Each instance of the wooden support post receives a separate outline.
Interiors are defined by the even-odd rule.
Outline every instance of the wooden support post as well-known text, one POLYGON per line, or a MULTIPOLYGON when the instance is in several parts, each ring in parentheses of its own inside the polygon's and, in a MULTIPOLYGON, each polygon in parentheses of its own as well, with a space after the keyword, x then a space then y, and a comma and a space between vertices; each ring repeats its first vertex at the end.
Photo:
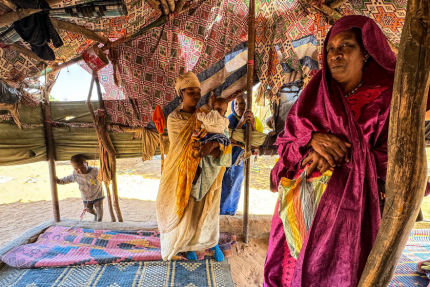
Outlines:
POLYGON ((0 15, 0 28, 10 25, 14 22, 21 19, 38 12, 43 11, 40 9, 18 9, 15 11, 13 11, 0 15))
POLYGON ((106 191, 108 206, 109 212, 111 219, 112 222, 116 222, 116 220, 112 205, 112 199, 110 190, 109 185, 104 182, 104 184, 106 191))
MULTIPOLYGON (((119 222, 123 222, 123 218, 120 210, 118 192, 116 174, 116 153, 113 145, 107 132, 106 124, 98 125, 95 122, 97 132, 99 135, 100 141, 103 147, 107 151, 110 167, 112 184, 113 206, 116 212, 117 217, 119 222)), ((98 113, 105 113, 100 115, 100 117, 106 117, 106 112, 102 96, 100 84, 98 79, 96 75, 95 80, 97 89, 99 101, 99 108, 98 113)))
POLYGON ((71 23, 62 21, 51 17, 50 19, 52 23, 55 28, 81 35, 96 42, 99 42, 103 44, 107 44, 109 41, 109 39, 87 29, 81 26, 71 23))
MULTIPOLYGON (((255 0, 250 0, 249 5, 248 28, 248 52, 247 75, 247 90, 246 109, 252 110, 253 79, 254 77, 254 65, 255 43, 255 0)), ((245 243, 248 243, 249 229, 249 189, 250 183, 251 143, 251 135, 252 127, 250 123, 246 124, 245 149, 245 170, 244 203, 243 231, 243 239, 245 243)))
POLYGON ((424 146, 424 122, 427 99, 430 82, 430 4, 428 0, 409 0, 406 18, 403 29, 397 62, 390 116, 388 146, 388 166, 386 188, 386 199, 384 211, 379 231, 377 237, 358 286, 363 287, 380 287, 388 285, 394 273, 397 264, 418 214, 424 194, 427 175, 427 167, 424 146))
POLYGON ((0 0, 0 3, 7 7, 11 10, 16 11, 17 7, 12 1, 8 0, 0 0))
POLYGON ((44 128, 46 143, 47 153, 47 157, 49 168, 51 191, 53 210, 54 220, 59 223, 60 217, 59 203, 56 178, 55 155, 53 136, 53 131, 51 121, 51 112, 49 100, 49 96, 46 90, 44 88, 43 93, 44 102, 42 105, 42 111, 44 123, 44 128))
POLYGON ((41 63, 39 62, 44 62, 44 60, 42 59, 33 52, 22 46, 18 44, 14 43, 9 46, 9 48, 17 51, 28 57, 37 61, 37 64, 41 63))
MULTIPOLYGON (((87 103, 92 120, 96 129, 96 133, 99 133, 97 132, 96 123, 96 117, 93 108, 91 104, 91 98, 95 80, 95 75, 93 75, 92 80, 90 86, 89 94, 87 99, 87 103)), ((110 190, 109 185, 107 182, 103 182, 106 190, 108 207, 111 219, 112 222, 116 222, 116 219, 113 210, 112 203, 112 199, 110 190)), ((99 140, 99 145, 100 143, 101 145, 100 140, 99 140)), ((98 137, 99 138, 99 135, 97 135, 98 137)), ((103 169, 102 172, 104 172, 103 169)))

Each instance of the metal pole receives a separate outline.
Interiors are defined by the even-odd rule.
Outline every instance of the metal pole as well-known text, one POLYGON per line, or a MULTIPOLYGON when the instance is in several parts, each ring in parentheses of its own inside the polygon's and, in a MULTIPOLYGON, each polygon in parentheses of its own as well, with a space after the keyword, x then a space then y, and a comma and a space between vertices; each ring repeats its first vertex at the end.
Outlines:
POLYGON ((51 120, 51 112, 48 93, 44 89, 44 104, 42 104, 42 111, 44 122, 44 130, 46 142, 47 153, 47 157, 49 168, 50 180, 53 209, 54 220, 59 223, 60 219, 60 215, 58 195, 56 178, 55 155, 54 145, 53 138, 53 132, 51 120))
MULTIPOLYGON (((255 0, 250 0, 249 5, 248 28, 248 47, 247 80, 247 90, 246 109, 252 110, 252 93, 253 87, 254 65, 255 43, 255 0)), ((245 162, 245 183, 244 206, 243 229, 243 239, 245 243, 248 243, 249 229, 249 196, 250 174, 250 157, 248 157, 245 162)), ((250 138, 252 129, 252 126, 248 123, 246 126, 245 151, 245 155, 251 155, 251 142, 250 138)))

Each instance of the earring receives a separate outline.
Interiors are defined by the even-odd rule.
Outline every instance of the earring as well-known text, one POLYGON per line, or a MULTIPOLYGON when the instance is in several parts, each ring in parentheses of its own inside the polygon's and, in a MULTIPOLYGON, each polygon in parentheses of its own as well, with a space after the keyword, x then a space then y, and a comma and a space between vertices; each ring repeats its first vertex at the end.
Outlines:
POLYGON ((363 61, 366 63, 370 57, 370 56, 367 52, 364 57, 363 61))
POLYGON ((183 101, 182 97, 179 96, 179 102, 182 103, 183 101))

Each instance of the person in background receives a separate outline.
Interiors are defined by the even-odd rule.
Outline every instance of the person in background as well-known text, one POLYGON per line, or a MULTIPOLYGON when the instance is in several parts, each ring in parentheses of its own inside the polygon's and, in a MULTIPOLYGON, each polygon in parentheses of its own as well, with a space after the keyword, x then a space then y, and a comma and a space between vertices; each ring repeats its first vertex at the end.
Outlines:
POLYGON ((276 135, 275 127, 274 123, 274 119, 273 116, 270 116, 270 117, 266 119, 266 123, 267 127, 271 129, 271 130, 268 134, 269 136, 273 136, 276 135))
POLYGON ((84 206, 88 209, 88 212, 94 215, 94 221, 101 222, 103 217, 103 199, 105 198, 101 184, 102 183, 97 180, 97 176, 99 171, 96 167, 89 166, 84 156, 80 154, 71 157, 71 164, 74 170, 72 174, 66 177, 59 179, 57 177, 57 184, 67 184, 75 182, 78 183, 82 198, 84 206))
MULTIPOLYGON (((244 163, 242 162, 236 164, 238 158, 244 151, 242 147, 232 141, 232 163, 231 167, 227 168, 222 183, 222 187, 220 211, 220 215, 235 215, 236 213, 241 192, 242 184, 244 177, 244 163)), ((236 99, 232 101, 232 113, 227 117, 230 123, 229 127, 233 129, 245 129, 247 124, 251 125, 253 131, 263 132, 263 126, 260 120, 254 116, 251 110, 246 110, 246 98, 244 94, 240 94, 236 99)))

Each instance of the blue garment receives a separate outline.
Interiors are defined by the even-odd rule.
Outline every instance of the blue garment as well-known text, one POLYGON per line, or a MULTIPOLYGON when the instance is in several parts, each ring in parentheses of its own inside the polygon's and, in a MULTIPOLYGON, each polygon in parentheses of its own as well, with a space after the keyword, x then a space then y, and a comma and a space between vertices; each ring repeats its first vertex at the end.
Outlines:
MULTIPOLYGON (((234 215, 237 210, 240 197, 242 184, 244 177, 244 165, 243 161, 240 165, 235 165, 238 158, 243 152, 242 148, 235 146, 232 149, 232 163, 231 167, 227 168, 223 178, 222 185, 220 212, 221 215, 234 215)), ((228 116, 230 123, 229 128, 235 128, 239 122, 233 108, 233 113, 228 116)), ((234 100, 231 106, 234 107, 234 100)), ((245 128, 245 125, 242 127, 245 128)))

